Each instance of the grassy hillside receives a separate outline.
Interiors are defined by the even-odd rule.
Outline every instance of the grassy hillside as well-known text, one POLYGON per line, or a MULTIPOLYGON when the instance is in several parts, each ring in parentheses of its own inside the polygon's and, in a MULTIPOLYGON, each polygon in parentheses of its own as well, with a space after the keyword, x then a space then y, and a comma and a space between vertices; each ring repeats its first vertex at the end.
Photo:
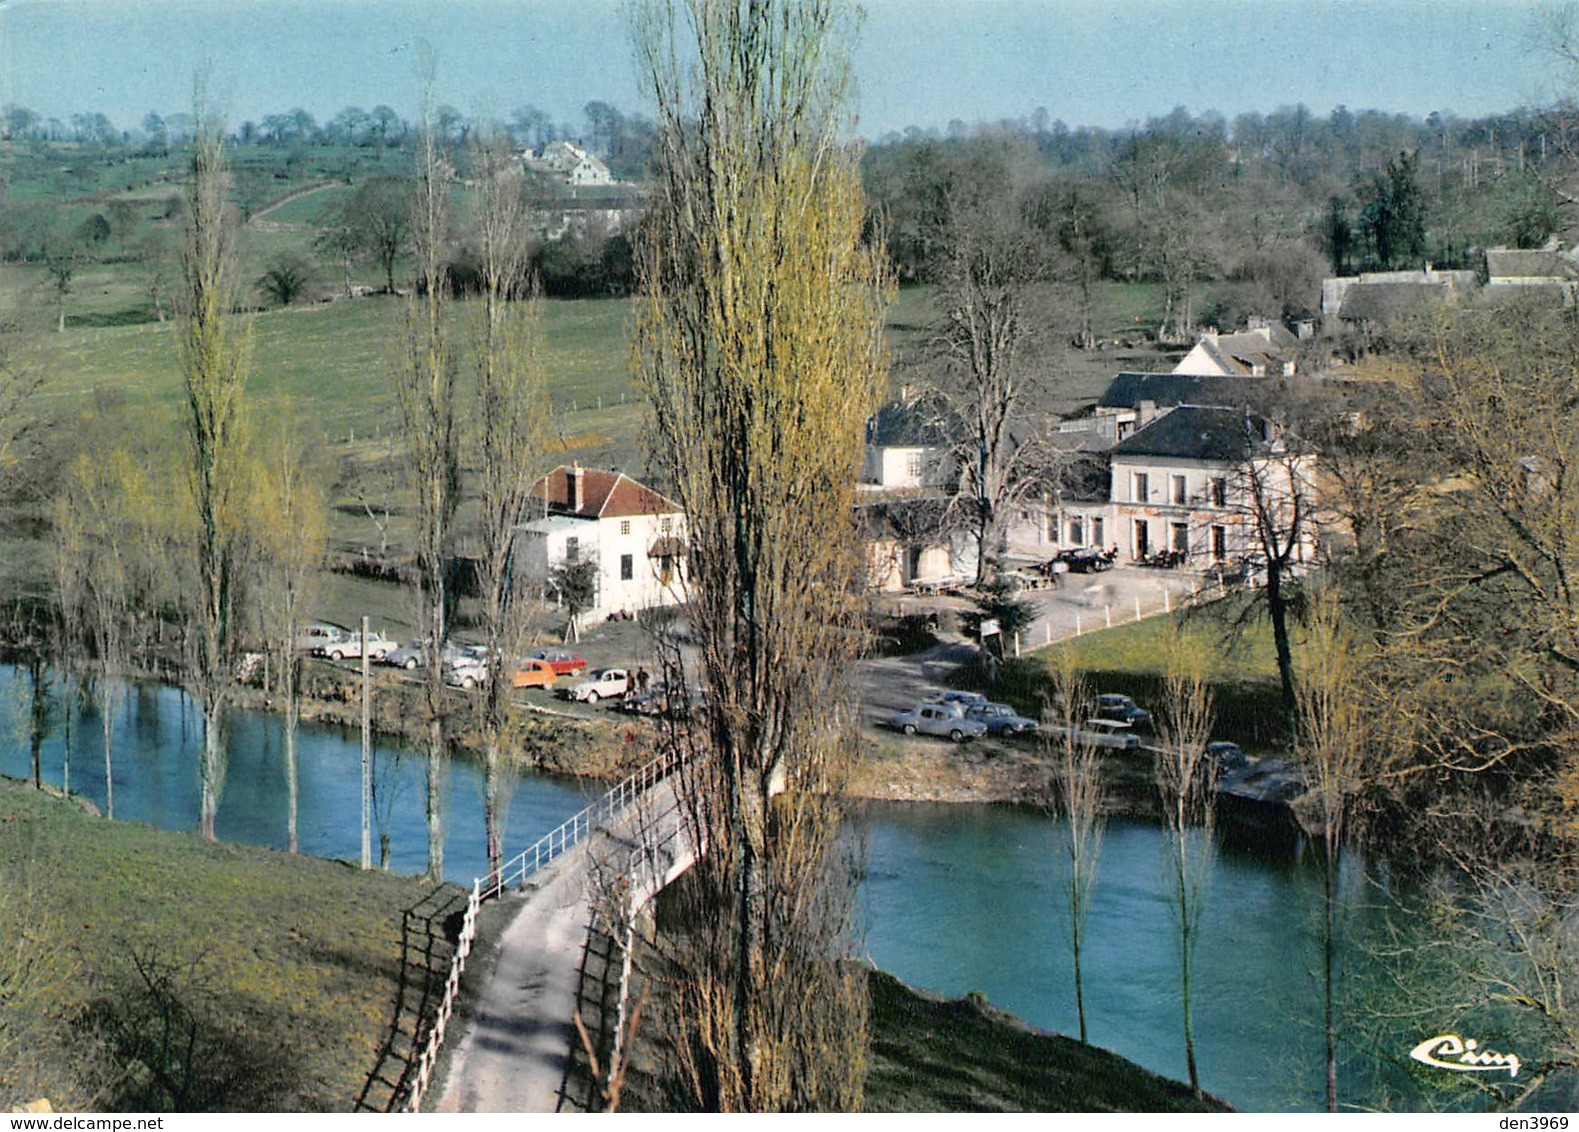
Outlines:
POLYGON ((0 783, 0 899, 10 944, 34 942, 40 951, 22 973, 9 949, 0 957, 0 1109, 46 1094, 58 1108, 149 1108, 168 1095, 157 1076, 183 1077, 181 1049, 154 1042, 166 1021, 196 1038, 189 1067, 195 1095, 207 1096, 204 1107, 349 1111, 375 1059, 396 991, 401 913, 429 891, 412 879, 358 871, 345 865, 223 844, 94 817, 73 804, 8 781, 0 783), (129 1029, 145 1032, 151 1043, 133 1054, 126 1036, 129 1029))

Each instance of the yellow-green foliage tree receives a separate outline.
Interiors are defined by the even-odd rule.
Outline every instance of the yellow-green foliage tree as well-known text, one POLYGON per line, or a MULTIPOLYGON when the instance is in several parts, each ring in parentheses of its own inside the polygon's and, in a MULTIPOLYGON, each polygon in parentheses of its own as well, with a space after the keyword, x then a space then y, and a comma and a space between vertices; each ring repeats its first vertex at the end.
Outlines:
MULTIPOLYGON (((492 657, 515 657, 521 643, 525 602, 510 573, 515 528, 524 513, 543 452, 547 423, 547 392, 536 348, 537 313, 528 278, 528 224, 521 166, 510 154, 507 134, 484 138, 474 150, 474 179, 478 188, 473 233, 479 256, 482 294, 471 310, 471 346, 476 376, 477 495, 480 512, 478 560, 481 630, 492 657)), ((481 707, 485 826, 490 869, 502 864, 503 815, 513 781, 518 744, 512 743, 512 664, 491 663, 481 707)))
POLYGON ((449 331, 445 247, 450 221, 449 195, 452 172, 433 129, 431 95, 433 59, 424 60, 429 73, 424 95, 424 126, 418 144, 418 183, 412 214, 419 281, 405 309, 400 355, 393 372, 403 416, 409 470, 415 497, 415 542, 419 608, 417 622, 425 636, 425 726, 428 761, 426 813, 428 833, 428 874, 435 882, 443 878, 443 783, 448 754, 445 726, 447 703, 442 656, 452 597, 446 571, 454 540, 453 523, 459 500, 460 479, 455 394, 457 362, 449 331))
POLYGON ((190 654, 185 674, 204 715, 204 745, 200 760, 200 833, 211 840, 215 835, 215 819, 226 772, 227 748, 223 728, 230 687, 238 554, 242 539, 240 507, 243 442, 240 415, 250 356, 248 328, 235 313, 239 282, 234 244, 235 218, 228 197, 230 182, 221 123, 200 106, 192 148, 191 179, 187 189, 187 224, 182 253, 182 284, 178 298, 177 345, 187 404, 188 473, 198 530, 193 549, 197 586, 191 613, 190 654))
POLYGON ((845 1109, 859 1105, 866 1047, 864 990, 857 975, 833 961, 849 916, 851 886, 837 833, 838 795, 854 738, 849 666, 858 648, 863 560, 852 515, 862 430, 883 385, 882 314, 891 294, 883 254, 862 235, 866 214, 856 153, 840 141, 853 13, 832 0, 652 0, 636 15, 639 68, 657 107, 658 169, 640 256, 638 363, 654 460, 687 516, 694 665, 712 700, 705 723, 673 732, 692 756, 680 786, 685 806, 707 850, 695 873, 704 911, 685 967, 678 1047, 695 1104, 722 1110, 845 1109))

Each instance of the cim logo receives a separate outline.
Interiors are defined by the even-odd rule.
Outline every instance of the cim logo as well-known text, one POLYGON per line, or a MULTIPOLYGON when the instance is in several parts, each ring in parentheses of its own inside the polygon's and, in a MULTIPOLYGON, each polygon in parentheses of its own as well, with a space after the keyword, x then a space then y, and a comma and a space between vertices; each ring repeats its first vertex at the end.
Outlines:
POLYGON ((1445 1034, 1423 1041, 1411 1051, 1410 1058, 1429 1066, 1459 1072, 1493 1072, 1506 1070, 1511 1077, 1516 1077, 1522 1064, 1517 1055, 1479 1049, 1476 1039, 1464 1039, 1455 1034, 1445 1034))

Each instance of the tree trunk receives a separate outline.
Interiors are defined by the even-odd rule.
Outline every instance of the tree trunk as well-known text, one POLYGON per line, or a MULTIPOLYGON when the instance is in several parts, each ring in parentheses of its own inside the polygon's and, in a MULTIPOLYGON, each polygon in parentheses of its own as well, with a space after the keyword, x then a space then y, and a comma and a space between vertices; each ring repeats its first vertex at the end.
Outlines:
POLYGON ((1272 627, 1280 682, 1280 693, 1286 733, 1291 742, 1296 732, 1297 703, 1288 620, 1287 601, 1282 588, 1282 565, 1275 557, 1268 557, 1266 599, 1272 627))
POLYGON ((203 704, 204 728, 204 743, 202 755, 199 830, 201 836, 211 841, 217 840, 216 823, 225 754, 221 729, 222 705, 216 696, 203 704))

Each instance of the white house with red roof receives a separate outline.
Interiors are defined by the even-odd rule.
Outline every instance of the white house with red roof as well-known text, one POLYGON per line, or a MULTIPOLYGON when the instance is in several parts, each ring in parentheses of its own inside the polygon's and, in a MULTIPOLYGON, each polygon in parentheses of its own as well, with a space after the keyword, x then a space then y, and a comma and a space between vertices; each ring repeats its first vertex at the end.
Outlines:
POLYGON ((553 570, 569 562, 590 561, 597 563, 597 595, 591 617, 685 602, 686 561, 685 520, 678 504, 621 473, 561 465, 534 483, 527 517, 516 529, 514 562, 518 582, 539 587, 547 583, 553 570))

